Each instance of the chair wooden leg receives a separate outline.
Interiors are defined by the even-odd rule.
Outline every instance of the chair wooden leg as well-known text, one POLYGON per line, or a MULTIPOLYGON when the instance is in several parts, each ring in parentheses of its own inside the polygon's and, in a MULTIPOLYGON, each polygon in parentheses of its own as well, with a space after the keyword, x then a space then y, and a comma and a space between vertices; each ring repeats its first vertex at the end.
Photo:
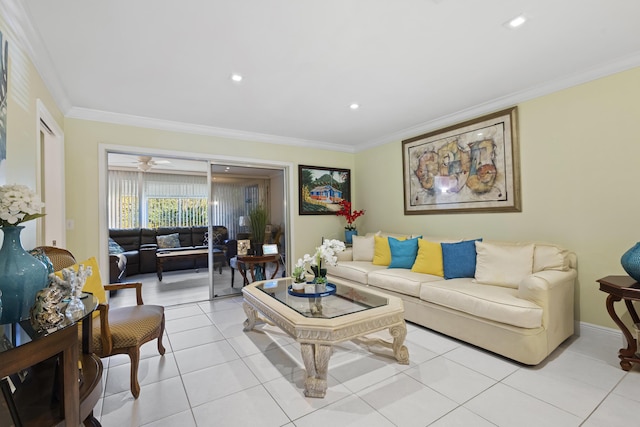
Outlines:
POLYGON ((138 370, 140 354, 140 351, 138 347, 131 347, 128 353, 131 361, 130 382, 130 386, 132 394, 136 400, 139 396, 140 392, 140 386, 138 380, 138 370))
POLYGON ((165 328, 165 318, 163 313, 160 330, 159 336, 157 340, 159 355, 164 355, 166 350, 162 343, 163 336, 165 328))

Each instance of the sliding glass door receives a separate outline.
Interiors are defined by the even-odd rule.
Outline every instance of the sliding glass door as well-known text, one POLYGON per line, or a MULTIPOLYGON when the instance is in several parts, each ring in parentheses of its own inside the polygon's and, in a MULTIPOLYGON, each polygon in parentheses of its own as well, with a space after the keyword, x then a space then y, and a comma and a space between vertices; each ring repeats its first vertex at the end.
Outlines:
MULTIPOLYGON (((286 224, 285 207, 285 188, 284 169, 275 168, 236 166, 211 163, 210 225, 210 232, 217 226, 224 226, 228 232, 228 269, 230 276, 221 274, 219 270, 212 271, 211 298, 241 293, 244 279, 237 268, 235 256, 237 252, 237 240, 251 240, 253 244, 278 243, 280 252, 284 258, 285 246, 285 228, 286 224), (255 237, 258 233, 252 230, 250 217, 260 208, 267 212, 267 221, 265 225, 263 241, 257 242, 255 237)), ((279 269, 279 274, 285 271, 284 262, 279 269)))

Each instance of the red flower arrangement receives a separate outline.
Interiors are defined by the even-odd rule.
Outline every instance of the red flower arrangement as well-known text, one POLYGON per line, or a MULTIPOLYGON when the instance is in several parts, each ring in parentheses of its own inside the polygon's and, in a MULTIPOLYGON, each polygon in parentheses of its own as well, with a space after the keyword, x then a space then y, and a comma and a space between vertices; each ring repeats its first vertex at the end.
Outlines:
POLYGON ((365 211, 363 210, 352 210, 352 206, 351 202, 343 199, 339 203, 341 207, 340 210, 335 214, 338 216, 344 216, 347 222, 345 229, 350 230, 354 230, 357 228, 353 224, 358 217, 364 215, 365 211))

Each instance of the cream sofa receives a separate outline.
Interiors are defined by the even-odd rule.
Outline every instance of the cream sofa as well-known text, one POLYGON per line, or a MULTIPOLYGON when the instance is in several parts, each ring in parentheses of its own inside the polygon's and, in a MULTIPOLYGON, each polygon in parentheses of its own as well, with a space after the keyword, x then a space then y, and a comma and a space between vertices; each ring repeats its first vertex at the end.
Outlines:
MULTIPOLYGON (((574 286, 577 275, 575 254, 554 245, 534 243, 518 243, 444 239, 429 237, 418 240, 419 246, 412 268, 391 266, 374 264, 384 264, 384 243, 388 238, 417 237, 378 232, 355 238, 352 247, 339 254, 337 266, 328 266, 327 277, 331 283, 353 283, 374 287, 403 300, 406 320, 483 348, 528 365, 538 364, 574 332, 574 286), (418 260, 431 264, 426 270, 418 265, 418 260), (443 265, 443 271, 430 271, 443 265), (437 247, 441 250, 439 260, 437 247)), ((414 241, 407 241, 402 247, 414 246, 414 241)), ((395 249, 400 246, 399 240, 392 240, 395 249)))

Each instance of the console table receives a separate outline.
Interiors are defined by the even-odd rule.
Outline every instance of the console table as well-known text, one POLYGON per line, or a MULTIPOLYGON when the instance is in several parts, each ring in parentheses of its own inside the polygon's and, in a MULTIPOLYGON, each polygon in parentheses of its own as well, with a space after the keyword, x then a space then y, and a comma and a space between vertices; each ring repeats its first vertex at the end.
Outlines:
POLYGON ((640 319, 633 305, 633 301, 640 301, 640 284, 634 279, 628 276, 607 276, 596 281, 600 284, 600 290, 608 294, 606 301, 607 310, 612 319, 621 330, 627 342, 627 347, 619 350, 619 356, 621 368, 626 371, 630 370, 633 363, 640 363, 640 355, 637 354, 638 346, 637 339, 631 333, 627 327, 621 320, 615 311, 614 303, 623 300, 634 324, 640 323, 640 319))
POLYGON ((8 377, 14 381, 15 391, 10 390, 6 381, 3 387, 3 395, 0 395, 0 420, 14 420, 14 425, 31 426, 78 426, 83 419, 86 426, 99 426, 100 424, 93 416, 93 409, 97 403, 101 394, 102 364, 99 358, 91 352, 91 314, 97 306, 99 300, 90 294, 82 299, 84 311, 82 326, 82 344, 78 340, 79 323, 66 320, 54 330, 44 331, 35 331, 28 320, 0 325, 0 379, 8 377))

